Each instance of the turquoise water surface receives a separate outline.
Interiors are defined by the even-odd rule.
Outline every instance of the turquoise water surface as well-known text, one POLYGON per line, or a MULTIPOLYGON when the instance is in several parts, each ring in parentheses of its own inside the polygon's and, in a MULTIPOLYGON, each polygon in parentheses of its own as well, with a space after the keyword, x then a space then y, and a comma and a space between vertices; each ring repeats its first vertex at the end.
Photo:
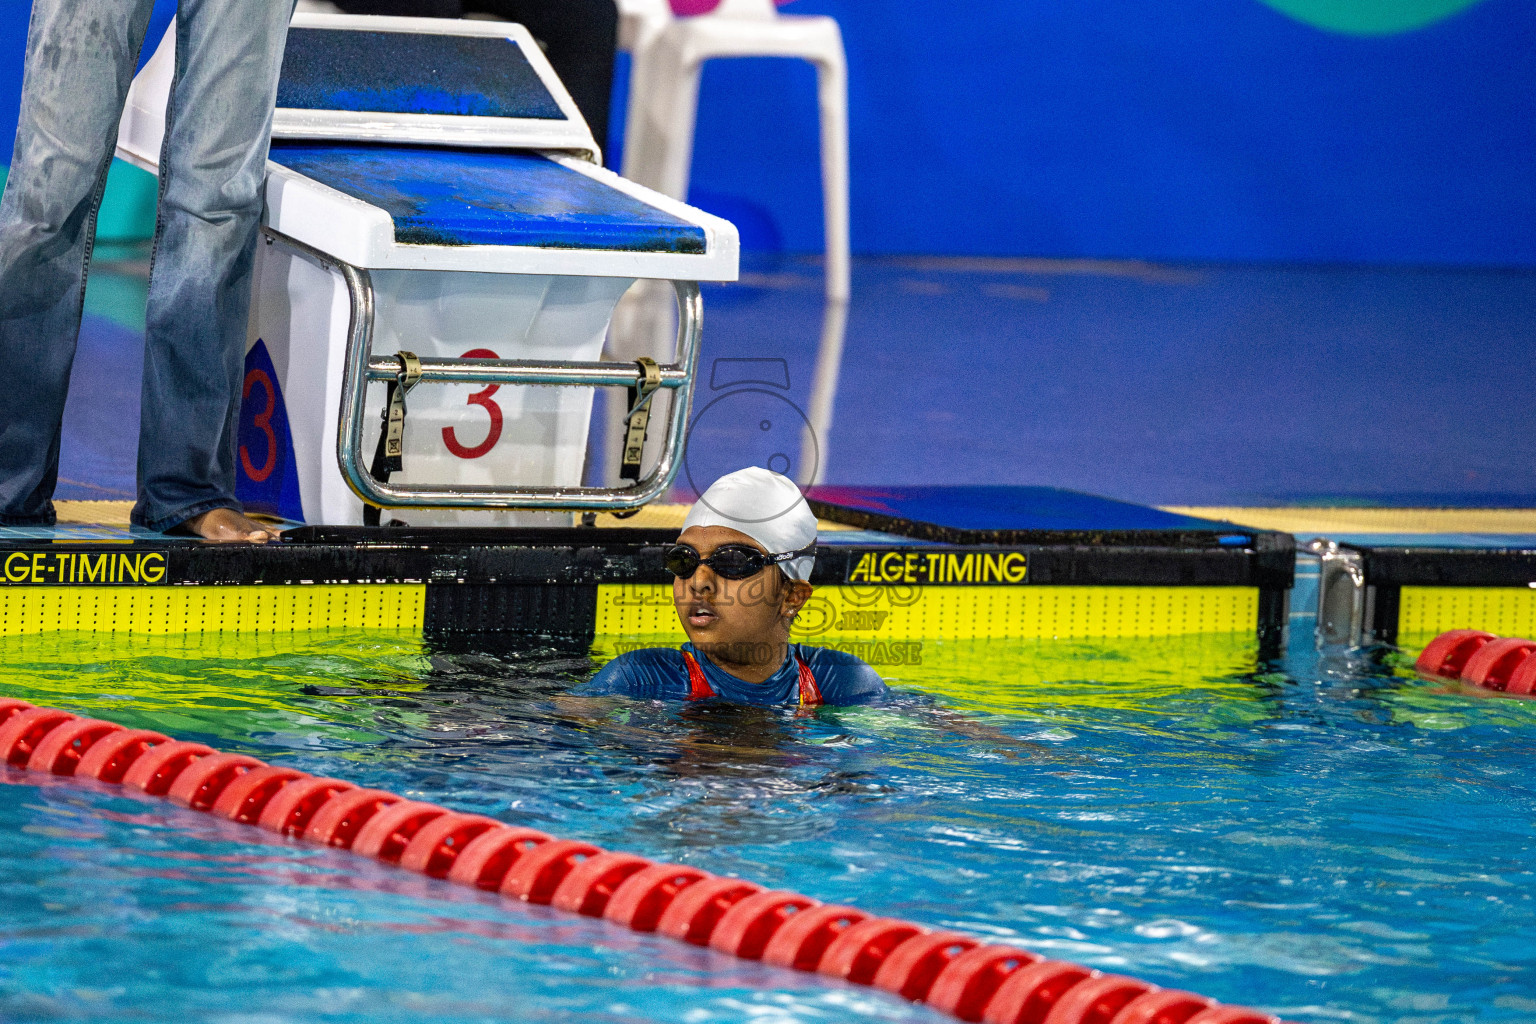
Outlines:
MULTIPOLYGON (((1087 643, 1023 641, 925 645, 921 666, 902 666, 891 705, 801 717, 758 709, 640 704, 571 694, 597 663, 586 649, 438 650, 406 636, 332 633, 259 641, 48 636, 0 639, 0 694, 96 715, 621 849, 961 931, 1312 1022, 1525 1022, 1536 1018, 1536 870, 1532 869, 1536 703, 1448 692, 1405 673, 1396 654, 1315 656, 1295 648, 1285 663, 1258 664, 1251 641, 1237 636, 1087 643)), ((760 965, 410 875, 349 854, 310 847, 108 787, 0 769, 0 1020, 191 1021, 823 1021, 948 1019, 883 993, 760 965)))

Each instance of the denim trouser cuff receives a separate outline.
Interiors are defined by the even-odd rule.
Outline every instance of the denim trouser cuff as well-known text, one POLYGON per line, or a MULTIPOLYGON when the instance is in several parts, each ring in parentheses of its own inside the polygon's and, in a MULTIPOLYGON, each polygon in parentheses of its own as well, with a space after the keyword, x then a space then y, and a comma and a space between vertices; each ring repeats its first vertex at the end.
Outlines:
POLYGON ((215 499, 199 503, 158 518, 151 519, 135 508, 130 517, 132 523, 141 527, 158 532, 166 532, 201 514, 221 508, 229 508, 238 512, 242 511, 242 506, 237 502, 226 499, 215 499))
POLYGON ((17 515, 0 513, 0 527, 14 527, 55 526, 57 521, 56 512, 50 502, 45 511, 30 515, 17 515))

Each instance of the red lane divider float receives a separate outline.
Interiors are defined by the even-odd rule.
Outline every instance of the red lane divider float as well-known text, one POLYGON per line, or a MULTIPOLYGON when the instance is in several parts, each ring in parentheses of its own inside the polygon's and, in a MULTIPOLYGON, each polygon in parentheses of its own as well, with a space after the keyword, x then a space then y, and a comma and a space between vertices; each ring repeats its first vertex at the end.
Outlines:
MULTIPOLYGON (((1456 678, 1466 683, 1495 691, 1523 695, 1536 694, 1536 641, 1518 638, 1502 638, 1484 631, 1461 629, 1443 632, 1426 646, 1416 661, 1416 670, 1425 675, 1444 678, 1456 678)), ((4 739, 4 732, 0 729, 0 744, 4 739)))
MULTIPOLYGON (((663 864, 439 806, 263 763, 252 757, 219 753, 207 746, 9 699, 0 699, 0 760, 16 768, 121 784, 190 808, 319 844, 351 850, 422 874, 670 937, 747 959, 870 985, 934 1006, 963 1020, 993 1024, 1281 1024, 1273 1015, 1035 955, 1024 950, 878 916, 681 865, 663 864)), ((1487 633, 1460 631, 1440 637, 1420 657, 1420 667, 1502 681, 1511 692, 1527 667, 1536 675, 1536 641, 1501 641, 1487 633)))

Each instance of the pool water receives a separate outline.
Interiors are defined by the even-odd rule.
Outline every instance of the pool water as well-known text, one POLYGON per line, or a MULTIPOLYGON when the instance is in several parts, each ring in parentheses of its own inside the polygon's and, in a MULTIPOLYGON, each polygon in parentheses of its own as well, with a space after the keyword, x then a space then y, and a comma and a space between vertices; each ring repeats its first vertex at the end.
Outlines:
MULTIPOLYGON (((1525 1022, 1536 1018, 1535 702, 1471 695, 1414 679, 1401 653, 1315 655, 1295 645, 1283 663, 1261 663, 1244 636, 1096 642, 997 641, 923 645, 922 664, 889 668, 897 695, 887 706, 817 712, 639 704, 572 693, 597 662, 584 648, 439 650, 408 636, 329 633, 264 640, 55 636, 0 638, 0 692, 190 739, 621 849, 945 927, 1312 1022, 1525 1022)), ((111 788, 0 769, 0 1020, 391 1021, 928 1021, 948 1018, 883 993, 761 965, 411 875, 349 854, 302 845, 111 788)))

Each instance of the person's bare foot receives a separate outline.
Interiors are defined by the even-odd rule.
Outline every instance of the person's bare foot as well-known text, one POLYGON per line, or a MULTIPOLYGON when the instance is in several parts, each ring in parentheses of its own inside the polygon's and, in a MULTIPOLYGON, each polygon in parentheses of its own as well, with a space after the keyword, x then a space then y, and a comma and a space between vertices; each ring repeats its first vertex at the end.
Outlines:
POLYGON ((231 508, 217 508, 193 517, 182 524, 186 530, 205 540, 220 543, 264 543, 276 539, 280 533, 276 528, 256 521, 231 508))

